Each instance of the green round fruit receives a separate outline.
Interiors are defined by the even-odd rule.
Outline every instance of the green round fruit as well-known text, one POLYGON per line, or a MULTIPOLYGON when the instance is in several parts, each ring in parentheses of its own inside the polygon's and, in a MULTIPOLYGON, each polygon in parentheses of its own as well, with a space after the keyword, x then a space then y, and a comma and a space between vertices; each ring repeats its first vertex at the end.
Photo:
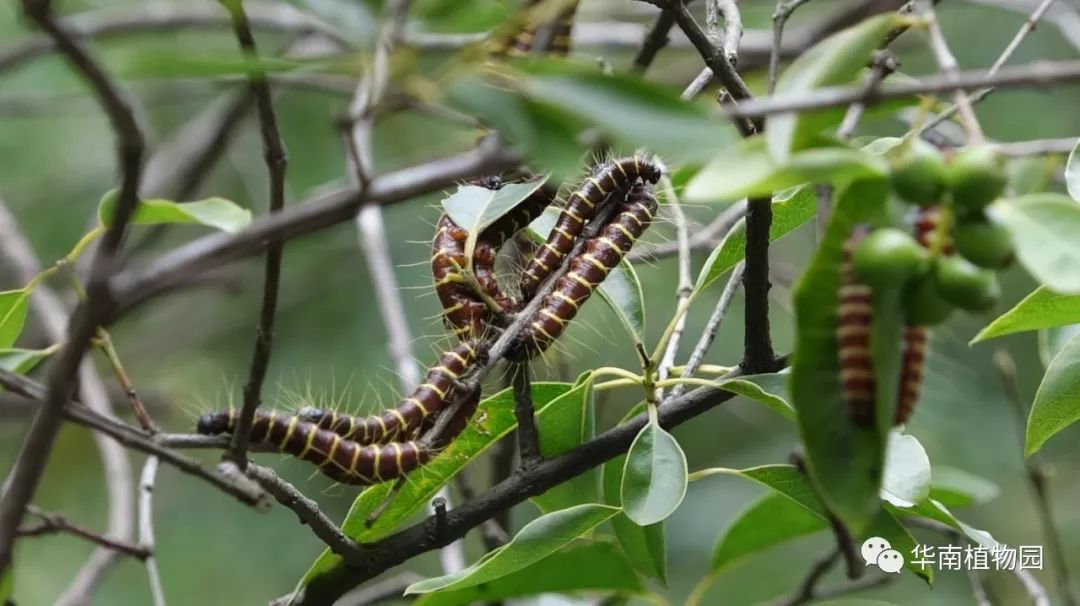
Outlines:
POLYGON ((910 278, 926 270, 929 262, 929 252, 910 235, 900 230, 892 228, 882 228, 873 231, 862 239, 856 246, 852 259, 854 271, 861 281, 873 287, 900 286, 910 278))
POLYGON ((938 291, 943 298, 958 307, 970 311, 985 311, 994 305, 1000 296, 1000 288, 994 271, 980 268, 961 256, 950 256, 938 259, 933 272, 934 281, 938 291))
POLYGON ((938 150, 931 144, 920 139, 916 139, 901 147, 897 156, 892 162, 891 179, 894 191, 905 200, 923 206, 940 203, 947 186, 947 170, 945 162, 938 150))
POLYGON ((986 268, 1001 268, 1008 265, 1013 260, 1014 250, 1010 232, 1005 228, 985 220, 961 223, 956 226, 953 236, 957 252, 975 265, 986 268))
POLYGON ((1006 185, 1005 158, 995 146, 979 145, 960 150, 953 158, 948 170, 948 184, 954 202, 957 207, 969 209, 981 209, 1001 195, 1006 185))
POLYGON ((903 293, 903 302, 905 313, 905 319, 908 324, 924 326, 931 326, 941 323, 949 317, 955 306, 941 296, 933 276, 928 274, 915 279, 906 286, 903 293))

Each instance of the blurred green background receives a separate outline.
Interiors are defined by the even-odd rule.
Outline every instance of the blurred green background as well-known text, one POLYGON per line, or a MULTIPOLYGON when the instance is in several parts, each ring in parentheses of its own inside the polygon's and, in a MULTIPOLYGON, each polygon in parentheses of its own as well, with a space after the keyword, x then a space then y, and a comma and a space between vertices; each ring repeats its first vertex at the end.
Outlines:
MULTIPOLYGON (((108 124, 65 64, 49 55, 0 74, 0 192, 45 263, 61 257, 91 224, 97 201, 112 186, 115 169, 108 124)), ((382 328, 354 225, 346 223, 287 245, 274 356, 265 392, 267 403, 292 407, 299 393, 315 399, 342 398, 352 407, 389 405, 398 394, 382 328)), ((958 316, 935 332, 924 396, 909 429, 925 446, 934 465, 963 469, 998 484, 999 497, 957 515, 1009 545, 1044 545, 1021 455, 1021 430, 990 364, 995 347, 1005 347, 1016 357, 1025 396, 1032 396, 1042 372, 1035 335, 1029 333, 968 348, 967 341, 994 313, 982 318, 958 316)), ((116 345, 136 385, 153 404, 152 414, 168 431, 191 431, 197 414, 237 399, 250 356, 261 286, 261 261, 252 259, 215 272, 215 281, 153 302, 120 321, 113 330, 116 345)), ((289 590, 322 547, 284 507, 260 516, 203 484, 164 465, 159 473, 155 510, 159 566, 170 605, 260 604, 289 590)), ((94 45, 140 100, 152 145, 158 147, 210 104, 241 89, 239 81, 174 74, 184 56, 232 56, 236 43, 223 27, 115 36, 94 45)), ((796 443, 793 425, 752 403, 738 399, 675 430, 693 469, 711 466, 743 467, 784 461, 796 443)), ((277 97, 277 109, 289 153, 288 196, 290 204, 343 177, 344 161, 335 119, 345 111, 349 96, 289 87, 277 97)), ((670 585, 656 591, 679 604, 707 569, 716 538, 734 515, 763 491, 736 478, 711 478, 692 485, 684 504, 668 522, 670 585)), ((438 195, 386 208, 385 218, 418 360, 425 366, 449 340, 439 322, 426 264, 438 195)), ((34 503, 92 528, 105 527, 104 495, 97 451, 84 428, 66 426, 34 503)), ((1003 142, 1080 134, 1080 87, 998 93, 977 107, 988 135, 1003 142)), ((746 604, 787 595, 832 538, 820 533, 738 563, 721 576, 704 603, 746 604)), ((467 149, 476 133, 416 112, 381 122, 375 137, 378 167, 395 168, 467 149)), ((940 8, 941 20, 963 68, 988 67, 1025 19, 1023 14, 977 3, 948 0, 940 8)), ((61 535, 19 542, 15 581, 20 605, 51 604, 92 549, 86 542, 61 535)), ((601 303, 592 303, 563 341, 556 364, 539 372, 572 380, 582 369, 604 365, 636 366, 624 334, 601 303)), ((268 189, 257 126, 249 115, 195 196, 223 195, 258 213, 265 210, 268 189)), ((1075 427, 1050 442, 1042 455, 1052 466, 1051 490, 1060 534, 1071 567, 1080 569, 1080 498, 1075 427)), ((788 292, 814 244, 808 225, 774 246, 773 339, 778 352, 789 352, 793 338, 788 292)), ((507 3, 481 0, 426 0, 415 3, 416 29, 435 32, 483 31, 508 13, 507 3)), ((965 573, 945 571, 932 591, 909 574, 888 587, 861 595, 907 604, 973 604, 965 573)), ((298 0, 298 7, 330 22, 361 48, 370 44, 378 6, 349 0, 298 0)), ((340 521, 356 492, 311 475, 310 468, 276 455, 259 455, 340 521)), ((647 298, 650 337, 655 341, 673 310, 676 273, 671 259, 639 267, 647 298)), ((135 560, 121 559, 94 598, 94 603, 123 606, 150 603, 144 569, 135 560)), ((1078 53, 1058 28, 1046 23, 1025 41, 1012 62, 1075 58, 1078 53)), ((0 417, 0 466, 9 467, 30 420, 30 408, 5 398, 0 417)), ((651 23, 652 7, 628 1, 584 0, 579 19, 651 23)), ((663 51, 648 76, 681 87, 699 70, 699 58, 686 48, 663 51)), ((734 365, 741 349, 741 298, 737 300, 706 362, 734 365)), ((148 244, 134 233, 135 264, 203 233, 198 228, 170 228, 148 244)), ((908 74, 935 71, 920 35, 906 35, 893 46, 908 74)), ((30 33, 14 1, 0 4, 0 52, 30 33)), ((598 399, 601 429, 614 423, 634 401, 629 393, 607 392, 598 399)), ((1003 572, 987 577, 996 604, 1024 603, 1016 580, 1003 572)), ((690 313, 682 356, 693 346, 722 284, 690 313)), ((768 28, 772 1, 742 0, 743 18, 749 30, 768 28)), ((792 32, 849 2, 819 1, 800 9, 789 25, 792 32)), ((1034 288, 1022 269, 1005 274, 1006 294, 998 313, 1034 288)), ((619 70, 629 62, 633 48, 578 48, 582 58, 602 56, 619 70)), ((137 7, 139 2, 60 2, 63 13, 137 7)), ((293 40, 281 32, 257 31, 262 51, 275 53, 293 40)), ((899 134, 903 125, 892 121, 865 121, 861 134, 899 134)), ((467 471, 476 488, 490 483, 489 460, 480 460, 467 471)), ((435 553, 410 561, 408 568, 426 576, 438 572, 435 553)), ((514 510, 515 528, 537 513, 529 504, 514 510)), ((706 223, 719 209, 693 207, 687 212, 706 223)), ((1055 585, 1049 562, 1037 575, 1052 593, 1055 585)), ((470 561, 483 553, 476 536, 465 542, 470 561)), ((36 330, 29 330, 19 345, 45 346, 36 330)), ((671 239, 666 225, 646 236, 649 243, 671 239)), ((18 288, 4 266, 0 288, 18 288)), ((760 73, 747 74, 756 91, 765 88, 760 73)), ((343 75, 357 76, 357 61, 346 61, 343 75)), ((218 454, 195 453, 210 465, 218 454)), ((1077 3, 1060 0, 1057 5, 1073 11, 1077 3)), ((706 251, 695 255, 695 272, 706 251)), ((143 457, 131 455, 136 471, 143 457)))

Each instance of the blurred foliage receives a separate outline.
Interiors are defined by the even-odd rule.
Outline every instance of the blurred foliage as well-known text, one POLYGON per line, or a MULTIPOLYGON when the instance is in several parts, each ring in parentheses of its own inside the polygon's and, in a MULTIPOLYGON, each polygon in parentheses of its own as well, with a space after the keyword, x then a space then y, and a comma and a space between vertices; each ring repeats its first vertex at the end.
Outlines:
MULTIPOLYGON (((1014 354, 1024 397, 1032 398, 1043 371, 1034 332, 1017 334, 969 347, 968 342, 996 313, 981 317, 958 315, 934 332, 922 401, 907 431, 923 444, 934 467, 956 468, 991 480, 1001 488, 997 497, 964 510, 964 519, 1008 544, 1044 544, 1023 466, 1023 430, 995 375, 992 356, 999 348, 1014 354)), ((45 263, 61 258, 95 222, 98 199, 115 185, 111 137, 106 121, 67 66, 52 55, 0 74, 0 192, 45 263)), ((365 410, 394 401, 396 381, 383 342, 384 333, 352 225, 346 223, 286 246, 277 336, 266 395, 268 404, 293 408, 314 399, 365 410)), ((170 431, 191 431, 198 413, 235 400, 246 371, 260 296, 261 262, 252 258, 215 273, 218 279, 142 307, 113 327, 114 342, 157 421, 170 431)), ((159 566, 169 604, 255 604, 285 593, 323 548, 322 544, 283 507, 259 516, 205 485, 166 467, 159 472, 155 511, 159 566)), ((691 483, 682 506, 666 521, 667 585, 652 587, 673 603, 681 603, 710 566, 717 540, 748 506, 770 492, 736 477, 691 483)), ((784 461, 798 440, 793 424, 743 397, 673 431, 692 470, 718 466, 740 469, 784 461)), ((289 87, 276 100, 289 155, 288 201, 297 202, 345 173, 340 137, 332 119, 347 110, 347 96, 289 87)), ((449 340, 440 323, 427 269, 430 229, 439 212, 434 195, 386 208, 385 217, 418 358, 423 365, 449 340)), ((827 533, 815 533, 757 555, 727 562, 703 603, 741 605, 785 595, 798 584, 809 563, 832 543, 827 533)), ((34 503, 96 529, 106 524, 100 465, 87 431, 66 426, 34 503)), ((988 136, 1007 142, 1080 132, 1080 88, 995 93, 977 108, 988 136)), ((239 85, 235 79, 178 78, 155 62, 155 73, 125 82, 142 103, 152 145, 159 146, 194 116, 239 85)), ((536 365, 543 378, 566 381, 595 366, 638 367, 621 321, 599 302, 587 306, 548 364, 536 365)), ((377 166, 383 171, 469 148, 476 131, 420 112, 406 112, 379 123, 375 137, 377 166)), ((15 579, 21 604, 50 604, 93 548, 65 535, 20 541, 15 579)), ((962 67, 989 66, 1023 21, 1021 14, 957 1, 943 4, 940 19, 962 67)), ((95 44, 111 67, 123 73, 144 57, 233 57, 236 43, 223 27, 112 37, 95 44)), ((264 212, 267 186, 257 125, 249 117, 196 195, 230 199, 257 215, 264 212)), ((1075 425, 1041 451, 1056 469, 1050 485, 1061 538, 1074 571, 1080 561, 1080 484, 1071 481, 1080 471, 1075 425)), ((795 346, 789 293, 814 249, 814 227, 807 224, 773 245, 773 342, 780 353, 795 346)), ((475 32, 497 25, 513 7, 508 2, 425 0, 414 8, 423 32, 475 32)), ((377 2, 342 0, 297 0, 295 4, 333 24, 363 49, 371 46, 377 2)), ((637 267, 649 316, 647 342, 656 342, 674 309, 676 273, 671 259, 637 267)), ((274 455, 258 455, 308 494, 335 520, 343 520, 356 491, 316 477, 305 464, 274 455)), ((910 574, 871 596, 898 603, 955 604, 971 600, 965 573, 944 571, 932 591, 910 574)), ((138 562, 124 558, 105 579, 94 603, 123 606, 149 603, 144 570, 138 562)), ((1012 63, 1076 57, 1077 53, 1051 25, 1043 25, 1024 42, 1012 63)), ((649 73, 651 80, 675 87, 690 81, 701 65, 692 50, 665 50, 649 73)), ((151 239, 137 231, 128 243, 136 264, 204 232, 198 226, 174 226, 151 239)), ((731 365, 738 360, 742 342, 740 295, 705 362, 731 365)), ((10 465, 30 419, 26 407, 6 407, 0 427, 0 464, 10 465)), ((652 22, 637 2, 586 0, 580 18, 652 22)), ((637 400, 632 390, 597 392, 597 428, 612 427, 637 400)), ((893 46, 909 75, 936 71, 920 35, 906 35, 893 46)), ((547 98, 549 78, 537 70, 528 82, 531 92, 564 112, 587 111, 590 89, 582 83, 574 100, 547 98)), ((1016 266, 1003 275, 1002 313, 1031 292, 1036 285, 1016 266)), ((29 34, 14 2, 0 4, 0 49, 29 34)), ((1022 595, 1013 577, 992 573, 987 586, 1000 603, 1018 603, 1022 595)), ((744 22, 749 29, 768 28, 772 1, 743 0, 744 22)), ((860 134, 899 135, 904 125, 879 113, 864 122, 860 134)), ((632 58, 632 49, 578 49, 584 60, 601 56, 619 70, 632 58)), ((821 2, 799 9, 789 28, 818 20, 836 4, 821 2)), ((685 334, 699 335, 711 311, 707 304, 691 308, 685 334)), ((60 5, 65 13, 123 7, 121 2, 75 1, 60 5)), ((408 568, 429 577, 440 574, 435 553, 410 561, 408 568)), ((282 33, 259 32, 261 49, 283 49, 290 40, 282 33)), ((466 472, 476 487, 491 481, 486 459, 466 472)), ((354 76, 360 62, 354 58, 318 68, 354 76)), ((689 205, 691 219, 707 223, 717 207, 689 205)), ((50 345, 33 329, 18 344, 31 350, 50 345)), ((539 512, 526 504, 513 513, 517 529, 539 512)), ((471 562, 484 551, 475 532, 464 542, 471 562)), ((671 239, 673 230, 665 224, 646 235, 646 243, 671 239)), ((672 115, 662 113, 657 122, 636 127, 661 131, 672 115)), ((714 301, 723 285, 714 282, 700 299, 714 301)), ((754 90, 764 90, 762 74, 746 74, 754 90)), ((0 274, 0 291, 22 287, 0 274)), ((730 148, 735 137, 721 134, 713 143, 730 148)), ((1050 566, 1036 576, 1053 589, 1050 566)), ((707 252, 694 254, 694 270, 706 264, 707 252)), ((937 537, 916 532, 916 541, 935 542, 937 537)), ((686 338, 679 358, 683 358, 696 339, 686 338)), ((1055 172, 1049 188, 1065 191, 1055 172)), ((196 453, 210 465, 217 453, 196 453)), ((421 68, 442 64, 423 56, 421 68)))

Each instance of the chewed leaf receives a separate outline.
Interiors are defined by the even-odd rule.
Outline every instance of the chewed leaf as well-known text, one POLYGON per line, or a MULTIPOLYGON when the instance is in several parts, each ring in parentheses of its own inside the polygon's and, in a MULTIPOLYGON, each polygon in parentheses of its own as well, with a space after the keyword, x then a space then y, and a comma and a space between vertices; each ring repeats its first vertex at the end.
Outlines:
POLYGON ((906 435, 894 430, 890 435, 881 490, 881 498, 898 507, 910 507, 926 499, 930 493, 931 481, 931 470, 929 458, 922 446, 914 436, 906 435))
POLYGON ((585 504, 547 514, 524 526, 508 543, 481 558, 478 562, 458 572, 418 582, 406 588, 405 595, 428 593, 472 587, 495 580, 524 569, 561 549, 619 512, 619 508, 596 504, 585 504))
MULTIPOLYGON (((140 202, 131 221, 132 224, 145 225, 168 224, 200 224, 233 234, 251 223, 252 216, 249 210, 241 208, 232 201, 221 198, 209 198, 204 200, 182 203, 160 199, 147 199, 140 202)), ((98 217, 102 225, 109 225, 115 212, 118 191, 112 190, 104 195, 98 207, 98 217)))
POLYGON ((510 211, 540 188, 547 181, 546 177, 531 182, 507 184, 496 190, 470 185, 459 186, 458 191, 442 201, 443 208, 455 223, 468 231, 469 235, 465 250, 466 256, 470 258, 478 236, 486 228, 510 211))
POLYGON ((610 272, 598 288, 598 292, 601 297, 616 314, 634 341, 642 344, 645 339, 645 316, 644 299, 641 285, 635 270, 631 264, 624 259, 610 272))

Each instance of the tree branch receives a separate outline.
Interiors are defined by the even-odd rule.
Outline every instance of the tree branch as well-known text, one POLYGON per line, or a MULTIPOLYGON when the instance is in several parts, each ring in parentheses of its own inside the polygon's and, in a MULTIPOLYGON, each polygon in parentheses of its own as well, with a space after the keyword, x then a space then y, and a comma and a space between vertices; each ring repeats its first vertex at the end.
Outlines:
POLYGON ((156 456, 149 456, 146 461, 140 476, 139 489, 139 543, 148 549, 148 554, 144 561, 147 572, 154 606, 165 606, 165 599, 160 577, 154 555, 155 543, 153 524, 153 496, 159 460, 156 456))
POLYGON ((539 436, 535 418, 535 412, 532 397, 528 362, 512 364, 510 369, 515 405, 514 411, 517 422, 517 436, 519 448, 520 466, 527 470, 542 460, 539 444, 539 436))
POLYGON ((48 1, 23 0, 23 11, 48 37, 93 91, 110 122, 116 138, 116 155, 121 178, 115 213, 93 256, 85 300, 72 314, 67 340, 56 359, 49 378, 47 395, 27 434, 0 502, 0 577, 8 570, 12 563, 14 534, 25 509, 36 490, 60 426, 62 411, 74 387, 74 381, 85 353, 98 327, 111 310, 112 302, 107 283, 127 225, 138 204, 138 190, 144 147, 144 139, 132 107, 124 95, 91 54, 57 20, 48 1))
MULTIPOLYGON (((243 389, 243 401, 227 455, 242 470, 247 463, 246 451, 250 440, 250 431, 256 409, 261 403, 261 390, 268 368, 272 350, 284 241, 271 241, 267 246, 264 270, 264 287, 259 320, 247 380, 243 389)), ((263 74, 252 70, 248 75, 249 87, 255 100, 269 180, 269 215, 278 214, 284 207, 287 155, 278 127, 270 88, 263 74)), ((259 55, 242 0, 220 0, 230 14, 233 30, 243 55, 248 59, 257 60, 259 55)))
POLYGON ((41 524, 18 529, 16 533, 19 537, 41 536, 49 534, 66 533, 89 541, 103 548, 142 560, 146 560, 152 553, 150 549, 141 545, 134 545, 107 537, 70 522, 62 515, 45 511, 32 505, 27 505, 27 513, 42 520, 41 524))

